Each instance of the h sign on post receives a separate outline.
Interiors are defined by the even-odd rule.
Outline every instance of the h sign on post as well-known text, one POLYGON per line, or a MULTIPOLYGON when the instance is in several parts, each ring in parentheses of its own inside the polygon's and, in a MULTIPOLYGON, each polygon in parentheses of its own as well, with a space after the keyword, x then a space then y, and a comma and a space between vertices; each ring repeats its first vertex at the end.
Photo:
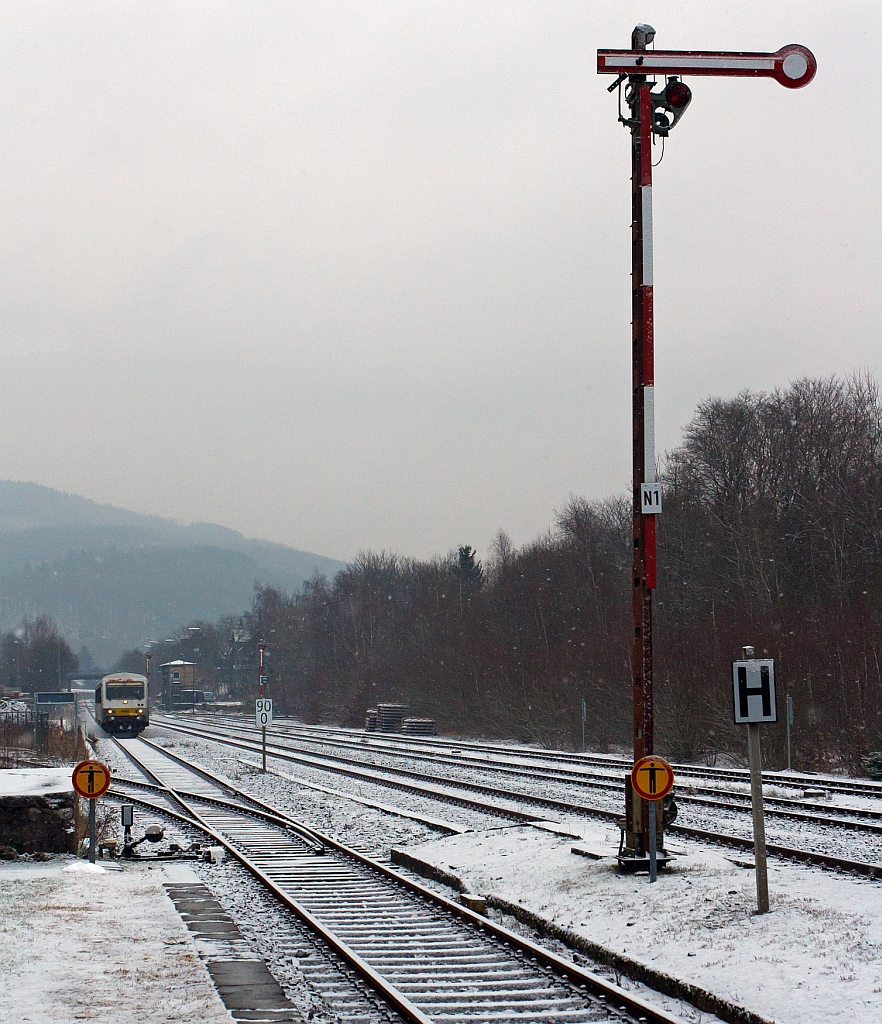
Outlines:
POLYGON ((773 723, 777 721, 774 672, 774 661, 770 659, 758 659, 733 662, 734 720, 736 724, 751 723, 773 723))

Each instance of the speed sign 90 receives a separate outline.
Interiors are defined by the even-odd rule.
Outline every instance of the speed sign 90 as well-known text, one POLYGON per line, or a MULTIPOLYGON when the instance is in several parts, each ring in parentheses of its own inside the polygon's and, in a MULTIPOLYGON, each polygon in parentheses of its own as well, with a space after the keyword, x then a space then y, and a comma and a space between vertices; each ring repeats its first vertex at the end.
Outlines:
POLYGON ((272 724, 272 699, 264 698, 257 698, 255 706, 255 721, 258 728, 266 728, 272 724))

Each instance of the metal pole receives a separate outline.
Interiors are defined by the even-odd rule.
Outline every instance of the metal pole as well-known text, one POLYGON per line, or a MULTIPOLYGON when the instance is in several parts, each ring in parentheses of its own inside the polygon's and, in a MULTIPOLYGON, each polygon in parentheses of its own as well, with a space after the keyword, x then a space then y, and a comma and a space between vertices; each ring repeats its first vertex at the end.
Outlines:
POLYGON ((648 811, 649 833, 649 877, 650 883, 655 883, 657 876, 657 860, 656 837, 656 800, 648 801, 649 806, 648 811))
MULTIPOLYGON (((259 696, 261 699, 264 695, 264 645, 261 643, 259 647, 259 696)), ((267 766, 266 743, 266 728, 262 726, 262 772, 266 774, 267 766)))
MULTIPOLYGON (((632 668, 633 684, 633 748, 635 761, 654 752, 653 661, 652 632, 652 591, 656 585, 656 517, 642 513, 641 483, 655 481, 654 416, 653 265, 652 213, 652 106, 647 75, 630 75, 627 96, 631 112, 632 198, 632 363, 633 517, 632 604, 633 626, 632 668)), ((642 835, 643 853, 647 848, 649 833, 647 818, 642 812, 642 801, 635 793, 633 803, 635 842, 638 833, 642 835)), ((632 33, 632 49, 646 49, 656 33, 649 26, 638 25, 632 33)))
POLYGON ((90 798, 89 803, 89 860, 92 865, 96 862, 96 813, 95 808, 96 800, 90 798))
POLYGON ((582 736, 582 751, 584 754, 586 747, 585 729, 586 725, 586 703, 584 697, 581 700, 581 714, 582 736))
POLYGON ((748 723, 748 740, 754 839, 757 904, 758 914, 769 912, 769 901, 766 856, 766 850, 762 780, 762 761, 759 723, 748 723))
POLYGON ((791 772, 791 727, 793 723, 793 701, 792 696, 787 695, 786 700, 786 726, 787 748, 787 771, 791 772))
POLYGON ((194 659, 199 650, 195 647, 195 634, 200 631, 200 627, 192 626, 187 629, 190 641, 192 665, 191 686, 191 693, 192 715, 195 719, 197 699, 196 701, 197 675, 197 665, 194 659))

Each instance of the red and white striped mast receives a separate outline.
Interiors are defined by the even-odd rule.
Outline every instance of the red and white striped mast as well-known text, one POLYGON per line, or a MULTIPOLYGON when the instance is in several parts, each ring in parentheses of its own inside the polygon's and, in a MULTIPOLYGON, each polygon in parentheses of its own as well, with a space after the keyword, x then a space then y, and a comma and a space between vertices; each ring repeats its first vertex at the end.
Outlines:
MULTIPOLYGON (((627 98, 630 104, 632 207, 632 351, 633 457, 633 547, 632 575, 634 696, 633 744, 635 762, 653 751, 652 593, 656 585, 656 515, 661 507, 652 507, 644 514, 641 484, 655 484, 653 289, 652 176, 652 103, 646 74, 630 75, 627 98)), ((632 34, 632 49, 645 50, 655 33, 649 26, 638 25, 632 34)))
MULTIPOLYGON (((641 23, 632 31, 631 50, 598 50, 597 73, 618 75, 609 92, 627 82, 625 98, 631 117, 618 117, 631 130, 632 254, 633 555, 632 568, 633 647, 632 652, 633 702, 633 748, 635 761, 654 752, 654 728, 652 591, 656 588, 656 517, 661 511, 661 492, 656 477, 654 387, 653 243, 652 222, 652 135, 666 137, 691 102, 691 90, 679 78, 683 75, 774 78, 789 89, 807 85, 816 73, 816 60, 809 49, 793 43, 775 52, 661 51, 648 49, 656 34, 652 27, 641 23), (667 76, 666 84, 657 92, 652 92, 655 75, 667 76)), ((644 802, 632 790, 627 780, 625 854, 618 859, 623 866, 638 866, 649 859, 648 815, 643 815, 644 802)))

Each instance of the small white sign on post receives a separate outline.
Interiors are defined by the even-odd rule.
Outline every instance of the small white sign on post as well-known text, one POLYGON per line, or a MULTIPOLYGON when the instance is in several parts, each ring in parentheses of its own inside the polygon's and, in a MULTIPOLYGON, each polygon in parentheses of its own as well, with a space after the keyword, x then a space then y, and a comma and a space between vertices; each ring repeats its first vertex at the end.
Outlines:
POLYGON ((652 482, 654 483, 641 483, 641 511, 643 515, 652 514, 660 514, 662 509, 661 484, 652 482))
POLYGON ((264 729, 272 725, 272 699, 262 698, 256 698, 256 726, 264 729))
POLYGON ((777 721, 774 666, 773 659, 755 659, 732 662, 733 676, 734 718, 735 724, 772 723, 777 721))
POLYGON ((744 660, 732 662, 733 682, 734 722, 747 724, 754 842, 757 907, 760 914, 769 912, 769 903, 763 797, 760 724, 777 722, 774 665, 773 659, 753 659, 754 647, 742 648, 744 660))

